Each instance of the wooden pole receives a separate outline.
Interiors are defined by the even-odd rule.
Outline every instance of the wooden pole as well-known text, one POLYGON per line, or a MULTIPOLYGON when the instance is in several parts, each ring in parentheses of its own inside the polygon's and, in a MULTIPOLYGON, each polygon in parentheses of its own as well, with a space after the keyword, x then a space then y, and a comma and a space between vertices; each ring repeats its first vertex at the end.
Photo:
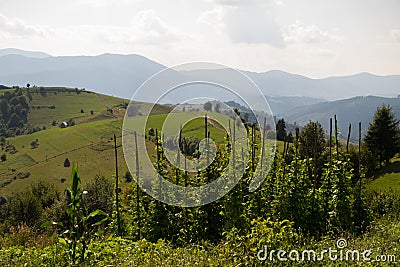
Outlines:
POLYGON ((362 185, 361 176, 361 122, 359 122, 359 130, 358 151, 358 156, 359 166, 358 170, 359 174, 359 178, 360 194, 361 194, 362 185))
POLYGON ((349 143, 351 132, 351 124, 350 122, 349 127, 347 139, 346 148, 346 153, 349 154, 349 143))
POLYGON ((140 195, 139 176, 139 157, 137 141, 137 135, 135 130, 134 135, 135 140, 136 158, 136 182, 137 186, 136 190, 136 198, 138 222, 137 221, 138 227, 138 233, 139 241, 141 238, 141 230, 140 205, 140 195))
POLYGON ((252 169, 254 173, 255 170, 255 125, 253 122, 252 127, 252 169))
POLYGON ((236 120, 234 124, 233 122, 233 134, 232 141, 233 139, 232 148, 232 159, 233 171, 233 175, 235 179, 236 177, 236 167, 235 154, 236 150, 235 152, 236 140, 236 120))
POLYGON ((265 143, 266 127, 266 118, 264 118, 263 128, 262 135, 263 133, 262 140, 261 152, 260 165, 261 173, 261 177, 263 177, 263 161, 264 157, 265 143))
POLYGON ((335 139, 336 145, 337 159, 339 159, 339 150, 338 135, 337 119, 336 115, 334 115, 335 125, 335 139))
POLYGON ((156 129, 156 147, 157 163, 157 175, 159 179, 159 201, 161 198, 162 191, 161 185, 162 187, 161 182, 162 182, 160 176, 159 171, 160 173, 160 157, 159 146, 158 129, 156 129))
POLYGON ((116 136, 114 133, 114 143, 115 161, 116 176, 115 183, 115 189, 116 207, 117 225, 117 227, 118 235, 121 236, 121 227, 119 209, 119 187, 118 168, 118 157, 116 140, 116 136))
POLYGON ((330 118, 330 128, 329 143, 329 153, 330 163, 332 163, 332 118, 330 118))

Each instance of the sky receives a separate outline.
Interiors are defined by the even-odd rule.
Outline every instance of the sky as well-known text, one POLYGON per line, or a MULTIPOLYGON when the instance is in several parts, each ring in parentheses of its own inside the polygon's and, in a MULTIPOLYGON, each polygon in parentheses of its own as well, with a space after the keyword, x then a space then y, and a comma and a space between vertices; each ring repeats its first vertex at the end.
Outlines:
POLYGON ((400 1, 396 0, 258 0, 73 0, 66 1, 56 0, 12 0, 0 0, 0 48, 17 48, 26 50, 46 52, 54 56, 73 55, 97 55, 105 53, 130 54, 139 54, 167 66, 172 66, 187 62, 198 61, 209 61, 248 71, 263 72, 277 69, 314 78, 349 75, 362 72, 368 72, 380 75, 400 74, 400 1))

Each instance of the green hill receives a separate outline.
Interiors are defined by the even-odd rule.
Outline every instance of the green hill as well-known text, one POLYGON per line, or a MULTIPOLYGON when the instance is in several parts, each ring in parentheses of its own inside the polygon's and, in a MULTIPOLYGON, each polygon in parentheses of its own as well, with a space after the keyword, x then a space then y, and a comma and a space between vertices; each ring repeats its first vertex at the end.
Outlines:
MULTIPOLYGON (((42 88, 34 87, 28 89, 24 88, 23 92, 26 96, 30 95, 28 123, 41 130, 34 133, 7 138, 2 151, 6 156, 6 161, 0 162, 0 195, 8 195, 14 190, 21 190, 25 188, 32 182, 39 180, 45 180, 53 183, 60 189, 67 187, 71 169, 63 166, 67 158, 70 164, 77 162, 79 166, 79 170, 83 184, 92 180, 96 174, 108 177, 115 175, 115 163, 113 134, 117 136, 119 164, 119 171, 121 178, 127 170, 121 147, 121 140, 122 126, 128 100, 95 93, 83 90, 66 88, 42 88), (72 122, 76 125, 64 128, 60 127, 61 122, 72 122)), ((156 106, 147 123, 147 127, 160 128, 171 108, 164 106, 156 106)), ((202 128, 204 121, 200 118, 191 121, 183 126, 183 135, 193 136, 201 138, 204 130, 202 128)), ((226 134, 221 127, 214 122, 208 125, 212 137, 218 142, 223 142, 226 134)), ((149 103, 136 103, 135 112, 139 113, 149 108, 149 103)), ((154 144, 147 139, 148 150, 154 152, 154 144)), ((144 120, 145 116, 137 116, 134 120, 144 120)), ((176 113, 172 116, 186 116, 185 113, 176 113)), ((152 170, 141 170, 146 174, 152 170)), ((1 95, 6 90, 0 90, 1 95)))
MULTIPOLYGON (((84 183, 92 179, 97 174, 110 177, 115 173, 112 135, 121 136, 122 119, 124 114, 123 107, 127 100, 94 93, 82 90, 63 88, 34 88, 22 89, 26 96, 31 95, 30 110, 28 117, 29 124, 42 130, 30 134, 7 138, 2 153, 6 154, 6 161, 0 162, 0 194, 9 194, 12 190, 25 188, 32 181, 43 179, 52 182, 62 188, 66 186, 61 180, 70 176, 70 168, 64 167, 64 162, 67 158, 71 162, 78 162, 84 183), (59 128, 60 123, 65 121, 74 121, 75 125, 65 128, 59 128), (38 143, 37 147, 31 146, 32 142, 38 143)), ((121 174, 127 169, 122 160, 120 162, 121 174)), ((123 151, 119 151, 121 160, 123 151)))

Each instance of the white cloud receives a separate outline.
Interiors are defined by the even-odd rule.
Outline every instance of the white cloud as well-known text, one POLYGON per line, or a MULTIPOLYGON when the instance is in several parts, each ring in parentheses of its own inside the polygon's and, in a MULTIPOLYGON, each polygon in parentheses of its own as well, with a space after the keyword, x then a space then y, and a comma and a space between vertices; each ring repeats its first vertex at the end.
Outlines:
POLYGON ((280 48, 284 47, 283 37, 279 26, 276 21, 273 7, 270 2, 268 2, 257 0, 243 1, 235 0, 214 0, 215 7, 213 9, 203 12, 198 19, 199 22, 213 27, 219 31, 225 33, 233 43, 248 44, 267 44, 274 47, 280 48))
POLYGON ((223 22, 224 12, 223 8, 219 7, 217 7, 211 10, 208 10, 200 14, 199 18, 198 18, 197 22, 203 24, 210 26, 221 26, 222 22, 223 22))
POLYGON ((142 45, 144 44, 149 45, 165 46, 180 42, 187 39, 190 39, 190 35, 180 31, 168 25, 158 16, 154 10, 142 10, 137 13, 130 26, 126 27, 97 27, 92 30, 97 30, 99 37, 110 42, 118 42, 142 45))
POLYGON ((323 43, 331 41, 340 42, 343 38, 343 37, 327 31, 322 30, 315 25, 307 25, 300 21, 296 21, 295 23, 291 25, 285 30, 284 35, 284 39, 286 43, 304 43, 308 44, 315 43, 323 43))
POLYGON ((390 35, 393 40, 397 42, 400 42, 400 29, 393 29, 390 31, 390 35))
POLYGON ((30 25, 23 21, 19 19, 11 19, 1 14, 0 15, 0 32, 1 32, 8 35, 17 36, 39 36, 44 37, 50 33, 53 31, 49 28, 50 27, 35 25, 30 25))

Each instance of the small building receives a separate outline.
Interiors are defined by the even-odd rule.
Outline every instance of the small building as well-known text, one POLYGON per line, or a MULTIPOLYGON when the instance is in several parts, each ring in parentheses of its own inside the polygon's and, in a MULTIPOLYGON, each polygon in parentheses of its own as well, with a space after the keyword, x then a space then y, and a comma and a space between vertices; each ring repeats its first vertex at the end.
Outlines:
POLYGON ((64 121, 64 123, 63 121, 60 125, 60 128, 64 128, 68 127, 68 123, 64 121))

